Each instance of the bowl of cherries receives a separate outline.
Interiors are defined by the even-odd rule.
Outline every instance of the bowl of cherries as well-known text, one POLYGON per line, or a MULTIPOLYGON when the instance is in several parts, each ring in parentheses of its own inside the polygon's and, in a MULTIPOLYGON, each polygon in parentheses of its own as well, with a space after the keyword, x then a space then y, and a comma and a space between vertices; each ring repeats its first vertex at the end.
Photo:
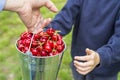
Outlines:
POLYGON ((32 33, 27 31, 22 33, 19 38, 16 42, 16 47, 19 53, 19 56, 21 60, 21 66, 23 74, 23 79, 26 80, 32 80, 30 79, 39 80, 37 79, 42 80, 56 80, 56 79, 60 66, 63 54, 66 46, 65 47, 65 43, 62 36, 58 33, 60 31, 55 30, 52 28, 48 28, 47 30, 39 32, 35 34, 32 33), (32 55, 28 55, 27 52, 29 51, 32 55))
POLYGON ((33 33, 27 31, 22 33, 20 36, 20 37, 17 41, 16 46, 17 44, 17 50, 23 54, 27 54, 26 53, 28 50, 30 46, 30 52, 32 53, 32 56, 39 57, 49 57, 53 56, 58 55, 64 51, 65 49, 65 43, 62 36, 57 32, 59 31, 52 29, 54 28, 49 28, 45 31, 42 31, 38 33, 34 34, 33 40, 32 38, 33 34, 33 33), (30 45, 30 43, 31 44, 31 48, 30 45), (31 40, 32 39, 32 42, 31 40))

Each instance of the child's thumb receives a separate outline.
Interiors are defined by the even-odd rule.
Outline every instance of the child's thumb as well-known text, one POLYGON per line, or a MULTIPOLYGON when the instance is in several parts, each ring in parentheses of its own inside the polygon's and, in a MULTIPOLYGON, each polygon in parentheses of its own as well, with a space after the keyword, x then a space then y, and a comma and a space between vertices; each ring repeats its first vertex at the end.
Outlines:
POLYGON ((93 53, 94 51, 88 48, 86 48, 86 54, 89 55, 93 53))

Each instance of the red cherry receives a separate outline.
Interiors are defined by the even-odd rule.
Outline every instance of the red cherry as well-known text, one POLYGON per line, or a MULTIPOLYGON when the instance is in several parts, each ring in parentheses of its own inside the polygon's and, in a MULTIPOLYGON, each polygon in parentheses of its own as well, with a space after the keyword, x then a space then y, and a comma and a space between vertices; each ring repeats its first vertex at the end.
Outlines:
POLYGON ((47 36, 42 36, 40 39, 41 44, 42 43, 46 43, 49 37, 47 36))
POLYGON ((57 47, 57 43, 55 41, 53 44, 53 49, 56 49, 57 47))
POLYGON ((22 40, 20 38, 17 42, 18 44, 22 44, 22 40))
POLYGON ((32 51, 33 56, 37 56, 38 52, 38 50, 34 48, 31 48, 31 53, 32 51))
POLYGON ((47 42, 47 40, 43 38, 40 38, 40 42, 43 43, 47 42))
POLYGON ((43 56, 47 56, 47 53, 45 51, 41 51, 40 55, 43 56))
POLYGON ((37 40, 41 37, 37 34, 35 34, 34 37, 35 40, 37 40))
POLYGON ((51 40, 49 40, 48 39, 47 44, 48 42, 52 49, 53 47, 53 41, 51 40))
POLYGON ((21 34, 21 39, 31 38, 33 34, 29 32, 25 32, 21 34))
POLYGON ((51 52, 52 50, 52 48, 50 44, 49 43, 45 43, 44 46, 43 46, 45 51, 47 52, 51 52))
POLYGON ((57 45, 57 50, 58 52, 62 52, 64 48, 64 46, 62 45, 57 45))
POLYGON ((19 44, 18 47, 18 48, 21 52, 24 48, 23 44, 19 44))
POLYGON ((32 47, 35 47, 39 45, 37 41, 32 41, 32 47))
POLYGON ((36 48, 39 52, 43 50, 43 47, 41 46, 39 46, 36 48))
POLYGON ((56 49, 54 52, 53 50, 53 55, 55 55, 59 54, 59 53, 56 49))
POLYGON ((59 33, 57 36, 58 40, 62 40, 62 37, 59 33))
POLYGON ((51 36, 55 33, 55 30, 52 28, 50 28, 46 30, 46 33, 51 36))
POLYGON ((26 40, 24 39, 23 38, 22 43, 25 47, 26 43, 26 40))
POLYGON ((24 50, 25 52, 28 51, 29 47, 24 47, 24 50))
POLYGON ((48 56, 53 56, 54 54, 55 53, 52 52, 48 53, 48 56))
POLYGON ((31 41, 31 39, 25 39, 25 43, 23 43, 27 46, 29 46, 31 41))
POLYGON ((34 35, 30 32, 29 31, 26 35, 26 38, 32 38, 32 35, 34 35))
POLYGON ((26 38, 25 34, 26 36, 27 32, 25 32, 20 35, 20 39, 25 39, 26 38))
POLYGON ((60 40, 60 39, 56 42, 58 45, 62 45, 63 44, 63 40, 60 40))
POLYGON ((57 34, 53 34, 52 37, 53 42, 54 41, 55 41, 59 40, 57 39, 57 37, 58 39, 57 34))

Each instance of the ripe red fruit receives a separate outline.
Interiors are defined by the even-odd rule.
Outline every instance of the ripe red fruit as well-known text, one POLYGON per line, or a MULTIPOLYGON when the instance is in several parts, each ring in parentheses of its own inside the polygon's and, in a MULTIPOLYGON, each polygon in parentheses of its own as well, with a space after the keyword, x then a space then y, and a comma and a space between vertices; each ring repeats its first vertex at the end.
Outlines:
POLYGON ((50 28, 46 30, 46 33, 51 36, 55 33, 55 30, 52 28, 50 28))
POLYGON ((58 40, 62 40, 62 36, 59 34, 58 33, 57 38, 58 40))
POLYGON ((32 51, 33 56, 37 56, 38 52, 38 50, 34 48, 31 48, 31 53, 32 51))
POLYGON ((53 47, 54 42, 52 40, 48 40, 47 42, 47 44, 48 42, 51 47, 52 49, 53 47))
POLYGON ((55 41, 59 40, 58 39, 58 38, 57 34, 53 34, 52 36, 52 40, 55 41))
POLYGON ((48 56, 53 56, 54 54, 55 53, 52 52, 48 53, 48 56))
POLYGON ((58 45, 62 45, 64 43, 63 40, 59 40, 56 42, 58 45))
POLYGON ((59 54, 59 53, 56 49, 54 52, 53 50, 53 55, 55 55, 59 54))
POLYGON ((41 51, 40 55, 43 56, 47 56, 48 55, 44 50, 42 51, 41 51))
POLYGON ((37 47, 39 45, 37 41, 32 41, 32 47, 37 47))
POLYGON ((40 52, 44 49, 43 48, 42 46, 38 46, 36 49, 40 52))
POLYGON ((21 52, 24 48, 24 45, 23 44, 19 44, 18 47, 18 48, 21 52))
POLYGON ((31 39, 33 35, 33 33, 29 32, 25 32, 21 34, 19 40, 17 42, 17 46, 20 51, 24 53, 26 53, 27 50, 28 52, 29 46, 30 48, 30 49, 31 52, 33 56, 41 56, 39 57, 45 56, 43 57, 47 56, 51 56, 61 53, 64 49, 65 45, 62 39, 62 36, 61 35, 57 33, 57 31, 52 28, 50 28, 45 31, 40 32, 36 34, 34 34, 34 37, 32 41, 31 41, 31 39), (32 42, 31 47, 30 46, 30 43, 32 42))
POLYGON ((27 46, 29 46, 31 41, 31 39, 25 39, 25 43, 23 43, 27 46))
POLYGON ((25 52, 30 48, 26 46, 25 48, 24 46, 24 52, 25 52))
POLYGON ((49 53, 50 52, 52 51, 52 45, 51 47, 50 43, 46 42, 48 43, 45 43, 43 47, 45 51, 49 53))
POLYGON ((37 34, 34 35, 34 40, 37 40, 41 37, 37 34))
POLYGON ((64 48, 64 46, 62 45, 57 45, 57 50, 58 52, 62 52, 64 48))
POLYGON ((31 38, 33 34, 29 32, 25 32, 21 34, 20 38, 22 39, 31 38))
POLYGON ((48 36, 42 36, 40 39, 41 44, 42 43, 46 43, 49 38, 48 36))
POLYGON ((56 49, 57 47, 57 43, 55 41, 53 44, 53 48, 56 49))

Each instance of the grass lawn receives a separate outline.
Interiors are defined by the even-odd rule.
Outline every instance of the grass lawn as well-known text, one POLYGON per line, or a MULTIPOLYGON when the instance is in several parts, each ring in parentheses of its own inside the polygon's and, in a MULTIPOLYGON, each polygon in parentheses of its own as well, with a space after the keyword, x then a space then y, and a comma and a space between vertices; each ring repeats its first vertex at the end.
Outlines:
MULTIPOLYGON (((0 80, 22 80, 21 72, 19 62, 19 60, 16 48, 15 47, 15 43, 20 34, 26 30, 25 26, 24 25, 21 21, 16 13, 12 12, 1 12, 0 15, 0 38, 1 36, 0 41, 0 80)), ((71 60, 70 54, 71 40, 71 33, 64 37, 64 38, 67 47, 65 52, 63 58, 60 70, 58 75, 58 79, 61 80, 72 80, 72 76, 71 71, 69 65, 69 64, 71 60)), ((57 14, 51 12, 47 9, 43 7, 41 10, 42 13, 45 18, 51 17, 52 18, 57 14)), ((66 0, 52 0, 58 8, 60 10, 64 4, 65 4, 66 0)), ((120 80, 120 78, 118 79, 120 80)))
MULTIPOLYGON (((0 48, 0 80, 22 80, 21 72, 19 62, 19 60, 16 48, 15 47, 15 43, 20 34, 26 30, 26 29, 24 25, 21 21, 16 13, 12 12, 7 12, 5 11, 0 13, 0 38, 1 36, 0 41, 0 45, 1 43, 0 48)), ((67 48, 63 57, 62 63, 58 76, 59 80, 72 80, 72 77, 71 72, 69 67, 69 63, 71 59, 70 56, 70 46, 71 34, 70 34, 65 37, 64 36, 65 43, 66 41, 67 48)), ((42 13, 45 18, 51 17, 52 19, 56 14, 57 13, 53 13, 49 11, 49 10, 44 7, 41 10, 42 13)), ((66 0, 52 0, 55 4, 59 10, 61 9, 64 4, 65 4, 66 0)))

